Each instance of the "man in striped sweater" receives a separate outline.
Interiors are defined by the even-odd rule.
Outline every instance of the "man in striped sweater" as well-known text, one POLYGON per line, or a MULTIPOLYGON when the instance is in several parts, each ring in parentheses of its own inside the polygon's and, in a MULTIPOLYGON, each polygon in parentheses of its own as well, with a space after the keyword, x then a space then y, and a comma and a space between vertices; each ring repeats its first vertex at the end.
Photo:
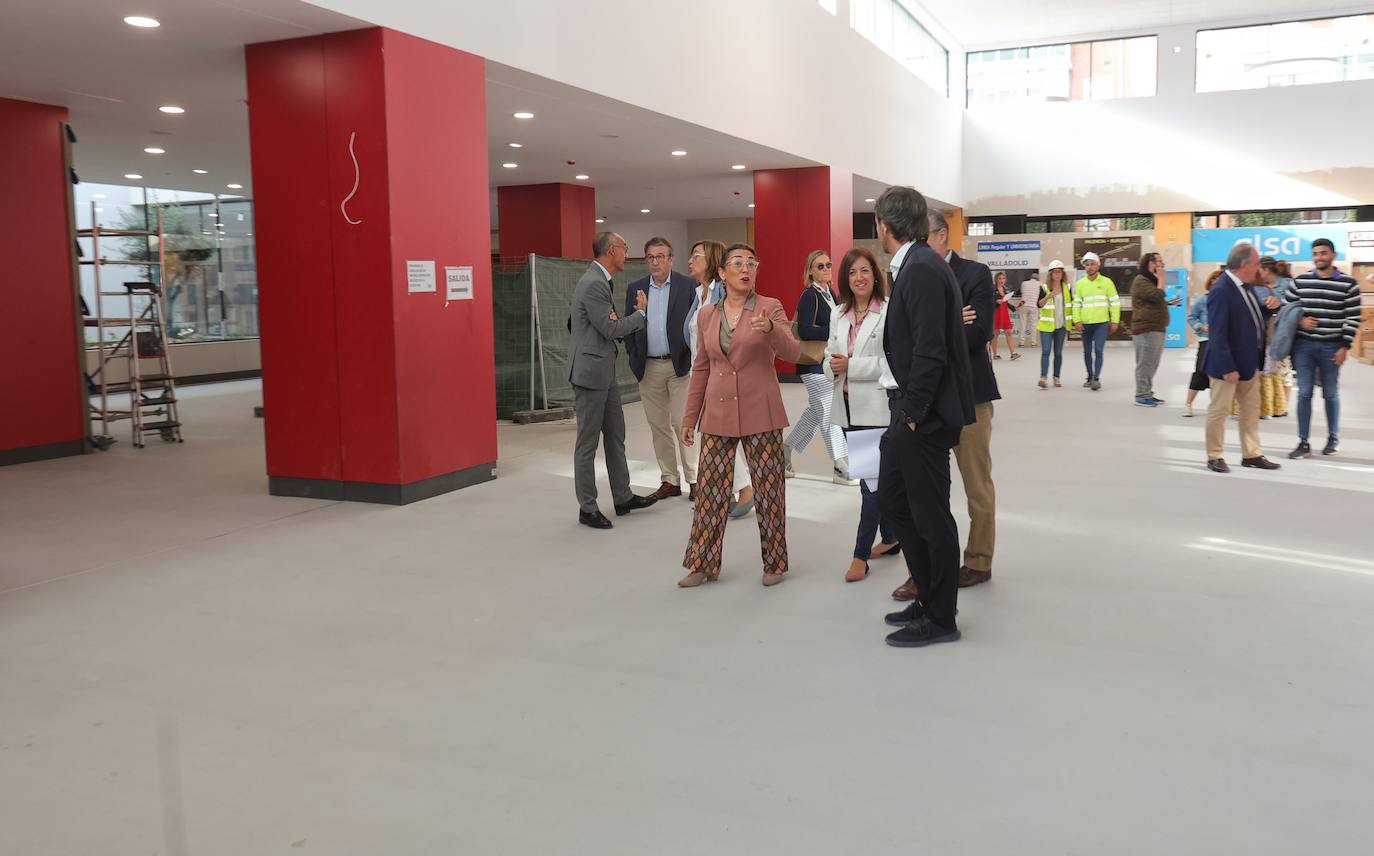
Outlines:
POLYGON ((1335 267, 1335 250, 1331 240, 1320 238, 1312 242, 1314 270, 1296 278, 1294 285, 1282 296, 1285 303, 1300 302, 1303 308, 1292 356, 1299 387, 1298 416, 1299 444, 1289 455, 1290 460, 1311 456, 1309 441, 1314 385, 1319 375, 1322 388, 1329 436, 1322 454, 1331 455, 1337 453, 1339 442, 1339 371, 1354 340, 1360 317, 1360 292, 1356 281, 1335 267))

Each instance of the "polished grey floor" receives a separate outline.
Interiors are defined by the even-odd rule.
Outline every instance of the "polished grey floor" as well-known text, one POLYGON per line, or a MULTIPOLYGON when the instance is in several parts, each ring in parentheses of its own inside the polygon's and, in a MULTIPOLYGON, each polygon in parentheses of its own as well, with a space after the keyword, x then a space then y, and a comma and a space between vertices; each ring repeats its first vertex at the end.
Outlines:
MULTIPOLYGON (((868 581, 843 584, 858 509, 855 491, 830 484, 820 441, 808 448, 788 492, 792 576, 782 587, 761 588, 754 521, 731 523, 723 582, 688 592, 675 588, 692 512, 684 499, 629 516, 607 534, 578 527, 570 475, 573 425, 502 426, 499 481, 400 509, 268 497, 253 382, 186 389, 187 442, 0 469, 0 853, 49 854, 589 854, 1368 854, 1367 806, 1374 788, 1374 539, 1374 366, 1346 367, 1342 455, 1288 463, 1276 474, 1239 469, 1232 426, 1231 476, 1203 469, 1202 420, 1179 417, 1190 352, 1165 356, 1158 411, 1131 406, 1131 351, 1111 347, 1100 394, 1078 388, 1079 352, 1071 347, 1064 390, 1036 391, 1036 357, 996 363, 1005 398, 997 407, 994 447, 1000 529, 994 581, 961 595, 963 642, 922 651, 886 648, 881 618, 902 575, 896 559, 876 563, 868 581)), ((658 481, 639 407, 630 408, 632 472, 646 491, 658 481)), ((1294 418, 1262 422, 1266 451, 1280 458, 1294 443, 1294 418)), ((785 391, 794 415, 805 402, 799 385, 785 391)))

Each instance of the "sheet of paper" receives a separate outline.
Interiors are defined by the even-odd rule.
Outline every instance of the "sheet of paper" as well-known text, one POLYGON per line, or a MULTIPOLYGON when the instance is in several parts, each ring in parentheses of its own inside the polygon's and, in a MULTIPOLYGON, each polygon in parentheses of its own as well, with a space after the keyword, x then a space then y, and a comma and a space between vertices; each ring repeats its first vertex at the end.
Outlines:
POLYGON ((437 292, 436 268, 434 260, 407 260, 408 290, 411 293, 437 292))
POLYGON ((446 300, 473 300, 473 268, 469 266, 445 266, 446 290, 446 300))
POLYGON ((866 429, 847 433, 849 452, 849 471, 851 478, 863 480, 871 490, 876 490, 879 472, 879 442, 886 429, 866 429))

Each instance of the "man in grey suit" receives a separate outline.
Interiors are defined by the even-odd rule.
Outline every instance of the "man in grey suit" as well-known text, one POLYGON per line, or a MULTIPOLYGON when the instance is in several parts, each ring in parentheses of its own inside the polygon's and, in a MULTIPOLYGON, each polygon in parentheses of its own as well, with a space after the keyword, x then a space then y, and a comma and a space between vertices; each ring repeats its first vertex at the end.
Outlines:
POLYGON ((598 233, 592 243, 593 262, 579 281, 573 295, 570 323, 569 380, 574 390, 577 428, 574 462, 575 488, 580 507, 579 524, 606 530, 613 525, 598 508, 595 466, 598 435, 604 438, 604 449, 617 517, 654 504, 657 498, 632 494, 625 454, 625 423, 620 395, 614 375, 618 349, 615 342, 646 327, 647 294, 641 292, 636 299, 635 310, 622 320, 616 314, 612 298, 613 276, 623 271, 629 248, 621 235, 609 232, 598 233))

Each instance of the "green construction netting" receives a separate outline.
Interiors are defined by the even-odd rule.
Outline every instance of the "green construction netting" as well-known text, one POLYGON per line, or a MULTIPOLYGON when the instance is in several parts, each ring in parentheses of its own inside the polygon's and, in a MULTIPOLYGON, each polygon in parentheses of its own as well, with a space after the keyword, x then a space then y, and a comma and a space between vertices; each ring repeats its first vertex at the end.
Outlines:
MULTIPOLYGON (((570 336, 566 327, 574 288, 591 261, 533 256, 533 295, 531 291, 531 261, 499 262, 493 267, 493 301, 497 406, 497 418, 508 419, 517 411, 573 406, 573 392, 567 380, 567 361, 570 336), (533 324, 532 304, 537 300, 539 311, 538 325, 533 324), (532 338, 538 347, 531 348, 532 338)), ((618 311, 623 311, 626 285, 648 274, 643 260, 629 260, 624 271, 616 276, 614 302, 618 311)), ((639 400, 638 387, 622 348, 617 364, 617 380, 624 403, 639 400)))

